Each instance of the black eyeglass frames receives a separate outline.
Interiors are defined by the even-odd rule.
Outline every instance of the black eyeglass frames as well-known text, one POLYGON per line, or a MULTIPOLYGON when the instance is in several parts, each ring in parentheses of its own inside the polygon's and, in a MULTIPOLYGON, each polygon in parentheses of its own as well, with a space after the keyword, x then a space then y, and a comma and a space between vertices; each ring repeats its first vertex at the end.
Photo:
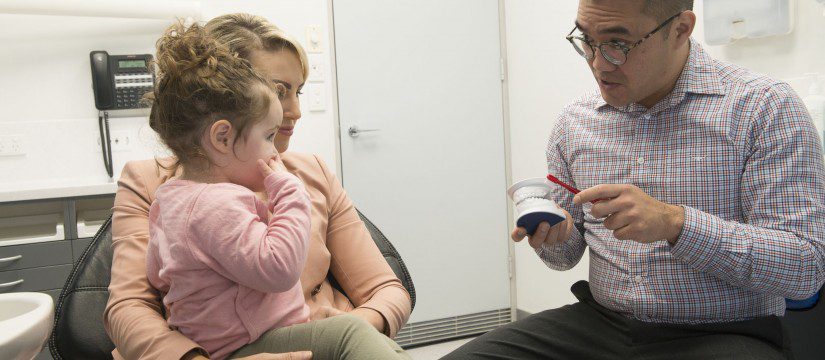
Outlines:
POLYGON ((639 45, 666 26, 675 19, 680 16, 683 12, 679 12, 666 20, 650 32, 634 43, 629 45, 615 41, 604 42, 594 45, 592 41, 583 36, 572 35, 578 27, 573 28, 566 38, 580 55, 589 61, 594 59, 595 53, 595 48, 598 48, 602 56, 609 62, 617 66, 624 64, 627 60, 627 55, 631 50, 639 45))

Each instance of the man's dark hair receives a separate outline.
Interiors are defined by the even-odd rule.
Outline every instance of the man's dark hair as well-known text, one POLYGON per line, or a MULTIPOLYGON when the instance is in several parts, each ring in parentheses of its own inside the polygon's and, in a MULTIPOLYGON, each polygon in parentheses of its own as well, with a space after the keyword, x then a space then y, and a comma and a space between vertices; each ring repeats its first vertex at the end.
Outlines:
POLYGON ((693 10, 694 0, 645 0, 643 11, 644 13, 652 16, 656 19, 661 22, 676 14, 686 10, 693 10))

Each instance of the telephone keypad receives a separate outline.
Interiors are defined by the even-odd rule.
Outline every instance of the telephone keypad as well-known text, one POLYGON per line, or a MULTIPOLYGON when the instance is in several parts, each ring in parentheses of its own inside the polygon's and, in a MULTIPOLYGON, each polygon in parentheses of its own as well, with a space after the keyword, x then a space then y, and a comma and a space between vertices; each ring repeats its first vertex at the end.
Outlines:
POLYGON ((115 76, 115 82, 116 92, 115 100, 117 109, 130 109, 146 107, 144 103, 141 102, 143 95, 152 90, 153 86, 153 78, 151 74, 145 73, 124 73, 115 76))

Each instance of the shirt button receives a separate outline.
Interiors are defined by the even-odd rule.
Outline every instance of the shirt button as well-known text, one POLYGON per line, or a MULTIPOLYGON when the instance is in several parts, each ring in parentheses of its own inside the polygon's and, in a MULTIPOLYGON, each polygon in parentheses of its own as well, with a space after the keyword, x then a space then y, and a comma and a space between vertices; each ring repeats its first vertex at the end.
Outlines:
POLYGON ((637 283, 641 283, 645 280, 644 279, 641 275, 637 275, 634 277, 634 281, 637 283))
POLYGON ((647 114, 645 115, 643 115, 643 117, 645 120, 649 120, 651 119, 651 115, 647 114))
POLYGON ((637 159, 637 163, 641 165, 645 163, 645 161, 644 157, 638 157, 637 159))

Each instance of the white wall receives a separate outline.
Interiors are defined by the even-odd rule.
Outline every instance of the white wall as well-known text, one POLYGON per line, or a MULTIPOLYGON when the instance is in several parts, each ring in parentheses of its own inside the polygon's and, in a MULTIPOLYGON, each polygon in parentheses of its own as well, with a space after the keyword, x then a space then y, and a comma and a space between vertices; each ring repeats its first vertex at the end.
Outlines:
MULTIPOLYGON (((594 86, 593 80, 584 62, 579 59, 564 36, 573 28, 577 5, 575 1, 518 0, 505 2, 505 11, 509 91, 511 164, 513 181, 546 175, 547 171, 545 152, 546 141, 557 116, 565 104, 594 86)), ((565 273, 549 270, 525 241, 515 245, 516 269, 516 304, 519 309, 533 313, 574 301, 569 289, 571 284, 578 279, 586 277, 587 257, 575 268, 565 273)))
MULTIPOLYGON (((143 53, 154 54, 154 43, 170 21, 80 17, 18 15, 0 14, 0 99, 0 135, 23 135, 26 152, 24 156, 0 157, 0 190, 7 191, 53 186, 61 184, 93 185, 109 181, 103 166, 98 141, 97 112, 94 106, 88 53, 93 50, 107 50, 110 54, 143 53)), ((266 17, 306 45, 306 26, 321 26, 324 52, 318 55, 324 63, 324 69, 330 69, 330 48, 326 33, 329 27, 327 0, 225 1, 201 1, 204 20, 229 12, 248 12, 266 17)), ((331 81, 328 72, 325 81, 311 86, 320 86, 326 97, 327 111, 310 113, 306 104, 302 104, 303 114, 290 150, 319 153, 333 169, 337 168, 333 112, 330 107, 331 81)), ((112 135, 122 134, 131 137, 133 144, 128 151, 114 152, 116 180, 123 164, 128 160, 152 157, 163 152, 148 124, 146 117, 111 119, 112 135)))
MULTIPOLYGON (((546 171, 544 152, 547 138, 557 116, 565 104, 595 85, 587 67, 563 37, 572 29, 578 1, 517 0, 506 2, 510 115, 511 148, 513 180, 544 175, 546 171)), ((790 82, 803 96, 810 82, 795 79, 807 72, 819 72, 825 75, 825 42, 820 37, 825 28, 822 6, 813 0, 798 0, 796 29, 790 35, 760 39, 748 39, 724 46, 704 47, 714 56, 781 79, 795 78, 790 82)), ((546 268, 527 244, 516 244, 517 308, 533 313, 575 302, 575 298, 569 292, 570 285, 577 280, 587 278, 588 256, 571 271, 557 272, 546 268)), ((693 37, 703 43, 702 9, 701 1, 696 1, 696 9, 700 23, 693 37)))

